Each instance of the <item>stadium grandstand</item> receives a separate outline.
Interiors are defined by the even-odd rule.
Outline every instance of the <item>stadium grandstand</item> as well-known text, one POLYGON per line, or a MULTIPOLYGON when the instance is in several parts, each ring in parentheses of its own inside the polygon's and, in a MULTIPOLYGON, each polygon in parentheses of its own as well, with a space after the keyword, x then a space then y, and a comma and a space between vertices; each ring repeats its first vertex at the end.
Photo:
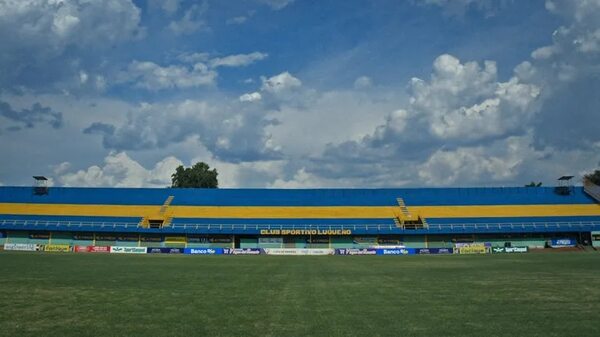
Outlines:
POLYGON ((109 246, 234 248, 361 248, 377 246, 399 246, 417 248, 449 248, 461 242, 485 242, 498 247, 516 246, 543 247, 554 239, 569 239, 580 244, 600 244, 600 210, 598 186, 587 183, 584 187, 565 186, 551 187, 370 189, 175 189, 119 188, 7 187, 0 187, 0 243, 19 243, 109 246))

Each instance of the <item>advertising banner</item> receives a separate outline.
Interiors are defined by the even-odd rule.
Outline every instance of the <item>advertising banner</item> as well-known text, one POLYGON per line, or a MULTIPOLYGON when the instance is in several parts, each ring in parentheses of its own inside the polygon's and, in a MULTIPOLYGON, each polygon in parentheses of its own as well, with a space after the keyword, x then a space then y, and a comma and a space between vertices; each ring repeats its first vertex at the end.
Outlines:
MULTIPOLYGON (((94 240, 94 235, 89 233, 74 233, 73 235, 73 239, 75 240, 90 241, 94 240)), ((100 240, 99 237, 98 240, 100 240)))
POLYGON ((376 251, 376 255, 412 255, 416 254, 416 249, 414 248, 391 248, 387 249, 377 249, 376 251))
POLYGON ((419 248, 415 250, 417 254, 425 254, 423 255, 432 254, 452 254, 454 249, 450 248, 419 248))
POLYGON ((4 246, 4 250, 11 251, 38 251, 40 247, 36 244, 13 243, 5 243, 4 246))
POLYGON ((551 247, 555 248, 566 247, 575 247, 577 243, 576 240, 568 238, 565 238, 561 239, 555 239, 551 240, 551 247))
POLYGON ((378 237, 377 242, 380 245, 402 245, 402 241, 400 237, 378 237))
POLYGON ((184 236, 165 236, 164 241, 170 243, 181 243, 185 244, 187 242, 187 238, 184 236))
POLYGON ((283 244, 283 237, 259 237, 258 239, 258 243, 261 244, 283 244))
POLYGON ((133 242, 137 241, 141 238, 137 235, 133 234, 125 234, 121 235, 117 235, 116 237, 116 241, 120 241, 133 242))
POLYGON ((93 253, 110 253, 110 247, 108 246, 88 246, 88 252, 93 253))
POLYGON ((48 232, 30 232, 29 234, 29 238, 32 239, 39 239, 46 240, 50 238, 50 233, 48 232))
POLYGON ((378 244, 377 237, 373 236, 362 237, 360 236, 356 236, 353 238, 353 242, 354 244, 371 245, 376 245, 378 244))
POLYGON ((488 248, 482 245, 474 245, 470 246, 465 246, 457 248, 459 254, 484 254, 488 253, 488 248))
POLYGON ((232 255, 257 255, 261 254, 261 249, 257 248, 224 248, 223 250, 223 254, 232 255))
POLYGON ((527 253, 528 251, 528 247, 524 246, 522 247, 494 247, 491 249, 492 253, 527 253))
POLYGON ((376 249, 369 248, 361 249, 349 248, 347 249, 335 249, 335 254, 338 255, 376 255, 377 251, 376 249))
POLYGON ((71 246, 69 245, 60 245, 53 244, 49 245, 45 245, 44 247, 44 251, 47 252, 70 252, 71 250, 71 246))
POLYGON ((110 251, 110 247, 108 246, 83 246, 79 245, 73 247, 73 251, 79 253, 109 253, 110 251))
POLYGON ((206 244, 215 243, 231 243, 232 241, 232 236, 228 235, 189 235, 187 238, 188 243, 208 243, 206 244))
POLYGON ((190 254, 209 255, 219 255, 223 254, 223 248, 185 248, 184 250, 184 254, 190 254))
POLYGON ((145 248, 147 247, 136 247, 116 246, 111 246, 110 249, 110 253, 115 253, 136 254, 146 254, 147 249, 145 248))
POLYGON ((88 252, 88 247, 90 246, 76 245, 73 248, 73 252, 80 253, 84 253, 88 252))
POLYGON ((159 253, 166 254, 183 254, 185 249, 181 248, 174 248, 154 247, 147 247, 147 253, 152 254, 161 254, 159 253))
POLYGON ((117 236, 116 234, 106 233, 97 233, 95 236, 95 240, 100 241, 115 241, 117 240, 117 236))
POLYGON ((263 248, 264 252, 269 255, 334 255, 334 249, 313 249, 291 248, 263 248))

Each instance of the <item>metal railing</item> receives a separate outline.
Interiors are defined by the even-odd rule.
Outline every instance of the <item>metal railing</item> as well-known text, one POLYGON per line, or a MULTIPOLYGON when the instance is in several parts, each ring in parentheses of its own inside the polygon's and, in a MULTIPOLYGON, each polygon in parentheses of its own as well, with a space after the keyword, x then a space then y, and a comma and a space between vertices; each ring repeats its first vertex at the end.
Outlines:
MULTIPOLYGON (((600 226, 600 221, 576 221, 574 222, 538 222, 490 223, 465 223, 429 224, 428 228, 415 230, 403 230, 394 224, 267 224, 225 224, 215 223, 209 224, 187 223, 173 223, 168 227, 169 231, 186 230, 240 230, 244 231, 253 230, 282 230, 286 229, 303 230, 364 230, 369 231, 396 230, 409 232, 413 231, 426 232, 434 232, 448 230, 452 231, 483 230, 578 230, 600 226)), ((120 230, 142 228, 138 222, 102 222, 80 221, 57 221, 35 220, 6 220, 0 220, 0 227, 19 226, 43 230, 44 229, 59 226, 74 230, 92 227, 120 230)))

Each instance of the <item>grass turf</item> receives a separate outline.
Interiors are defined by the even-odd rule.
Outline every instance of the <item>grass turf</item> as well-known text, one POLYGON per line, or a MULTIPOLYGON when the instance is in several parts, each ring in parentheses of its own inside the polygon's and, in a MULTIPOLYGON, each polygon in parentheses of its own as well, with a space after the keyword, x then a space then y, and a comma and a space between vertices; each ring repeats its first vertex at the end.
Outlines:
POLYGON ((0 335, 23 336, 357 336, 600 336, 600 253, 578 253, 469 256, 337 256, 315 257, 227 256, 138 256, 90 254, 63 254, 2 252, 0 256, 0 335))

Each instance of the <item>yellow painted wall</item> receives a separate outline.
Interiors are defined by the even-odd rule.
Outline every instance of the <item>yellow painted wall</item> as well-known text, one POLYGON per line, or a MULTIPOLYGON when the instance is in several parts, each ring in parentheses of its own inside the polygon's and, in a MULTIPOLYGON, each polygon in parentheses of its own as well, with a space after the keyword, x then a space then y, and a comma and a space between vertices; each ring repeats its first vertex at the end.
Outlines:
MULTIPOLYGON (((255 206, 171 206, 168 208, 169 216, 176 218, 322 218, 391 218, 399 213, 399 207, 381 206, 309 206, 305 207, 255 206)), ((547 216, 600 216, 600 204, 578 204, 576 205, 509 205, 487 206, 418 206, 408 207, 412 215, 420 215, 427 218, 484 217, 524 217, 547 216)), ((144 217, 149 215, 158 214, 161 206, 109 205, 48 204, 0 203, 0 214, 35 215, 80 216, 144 217)))

